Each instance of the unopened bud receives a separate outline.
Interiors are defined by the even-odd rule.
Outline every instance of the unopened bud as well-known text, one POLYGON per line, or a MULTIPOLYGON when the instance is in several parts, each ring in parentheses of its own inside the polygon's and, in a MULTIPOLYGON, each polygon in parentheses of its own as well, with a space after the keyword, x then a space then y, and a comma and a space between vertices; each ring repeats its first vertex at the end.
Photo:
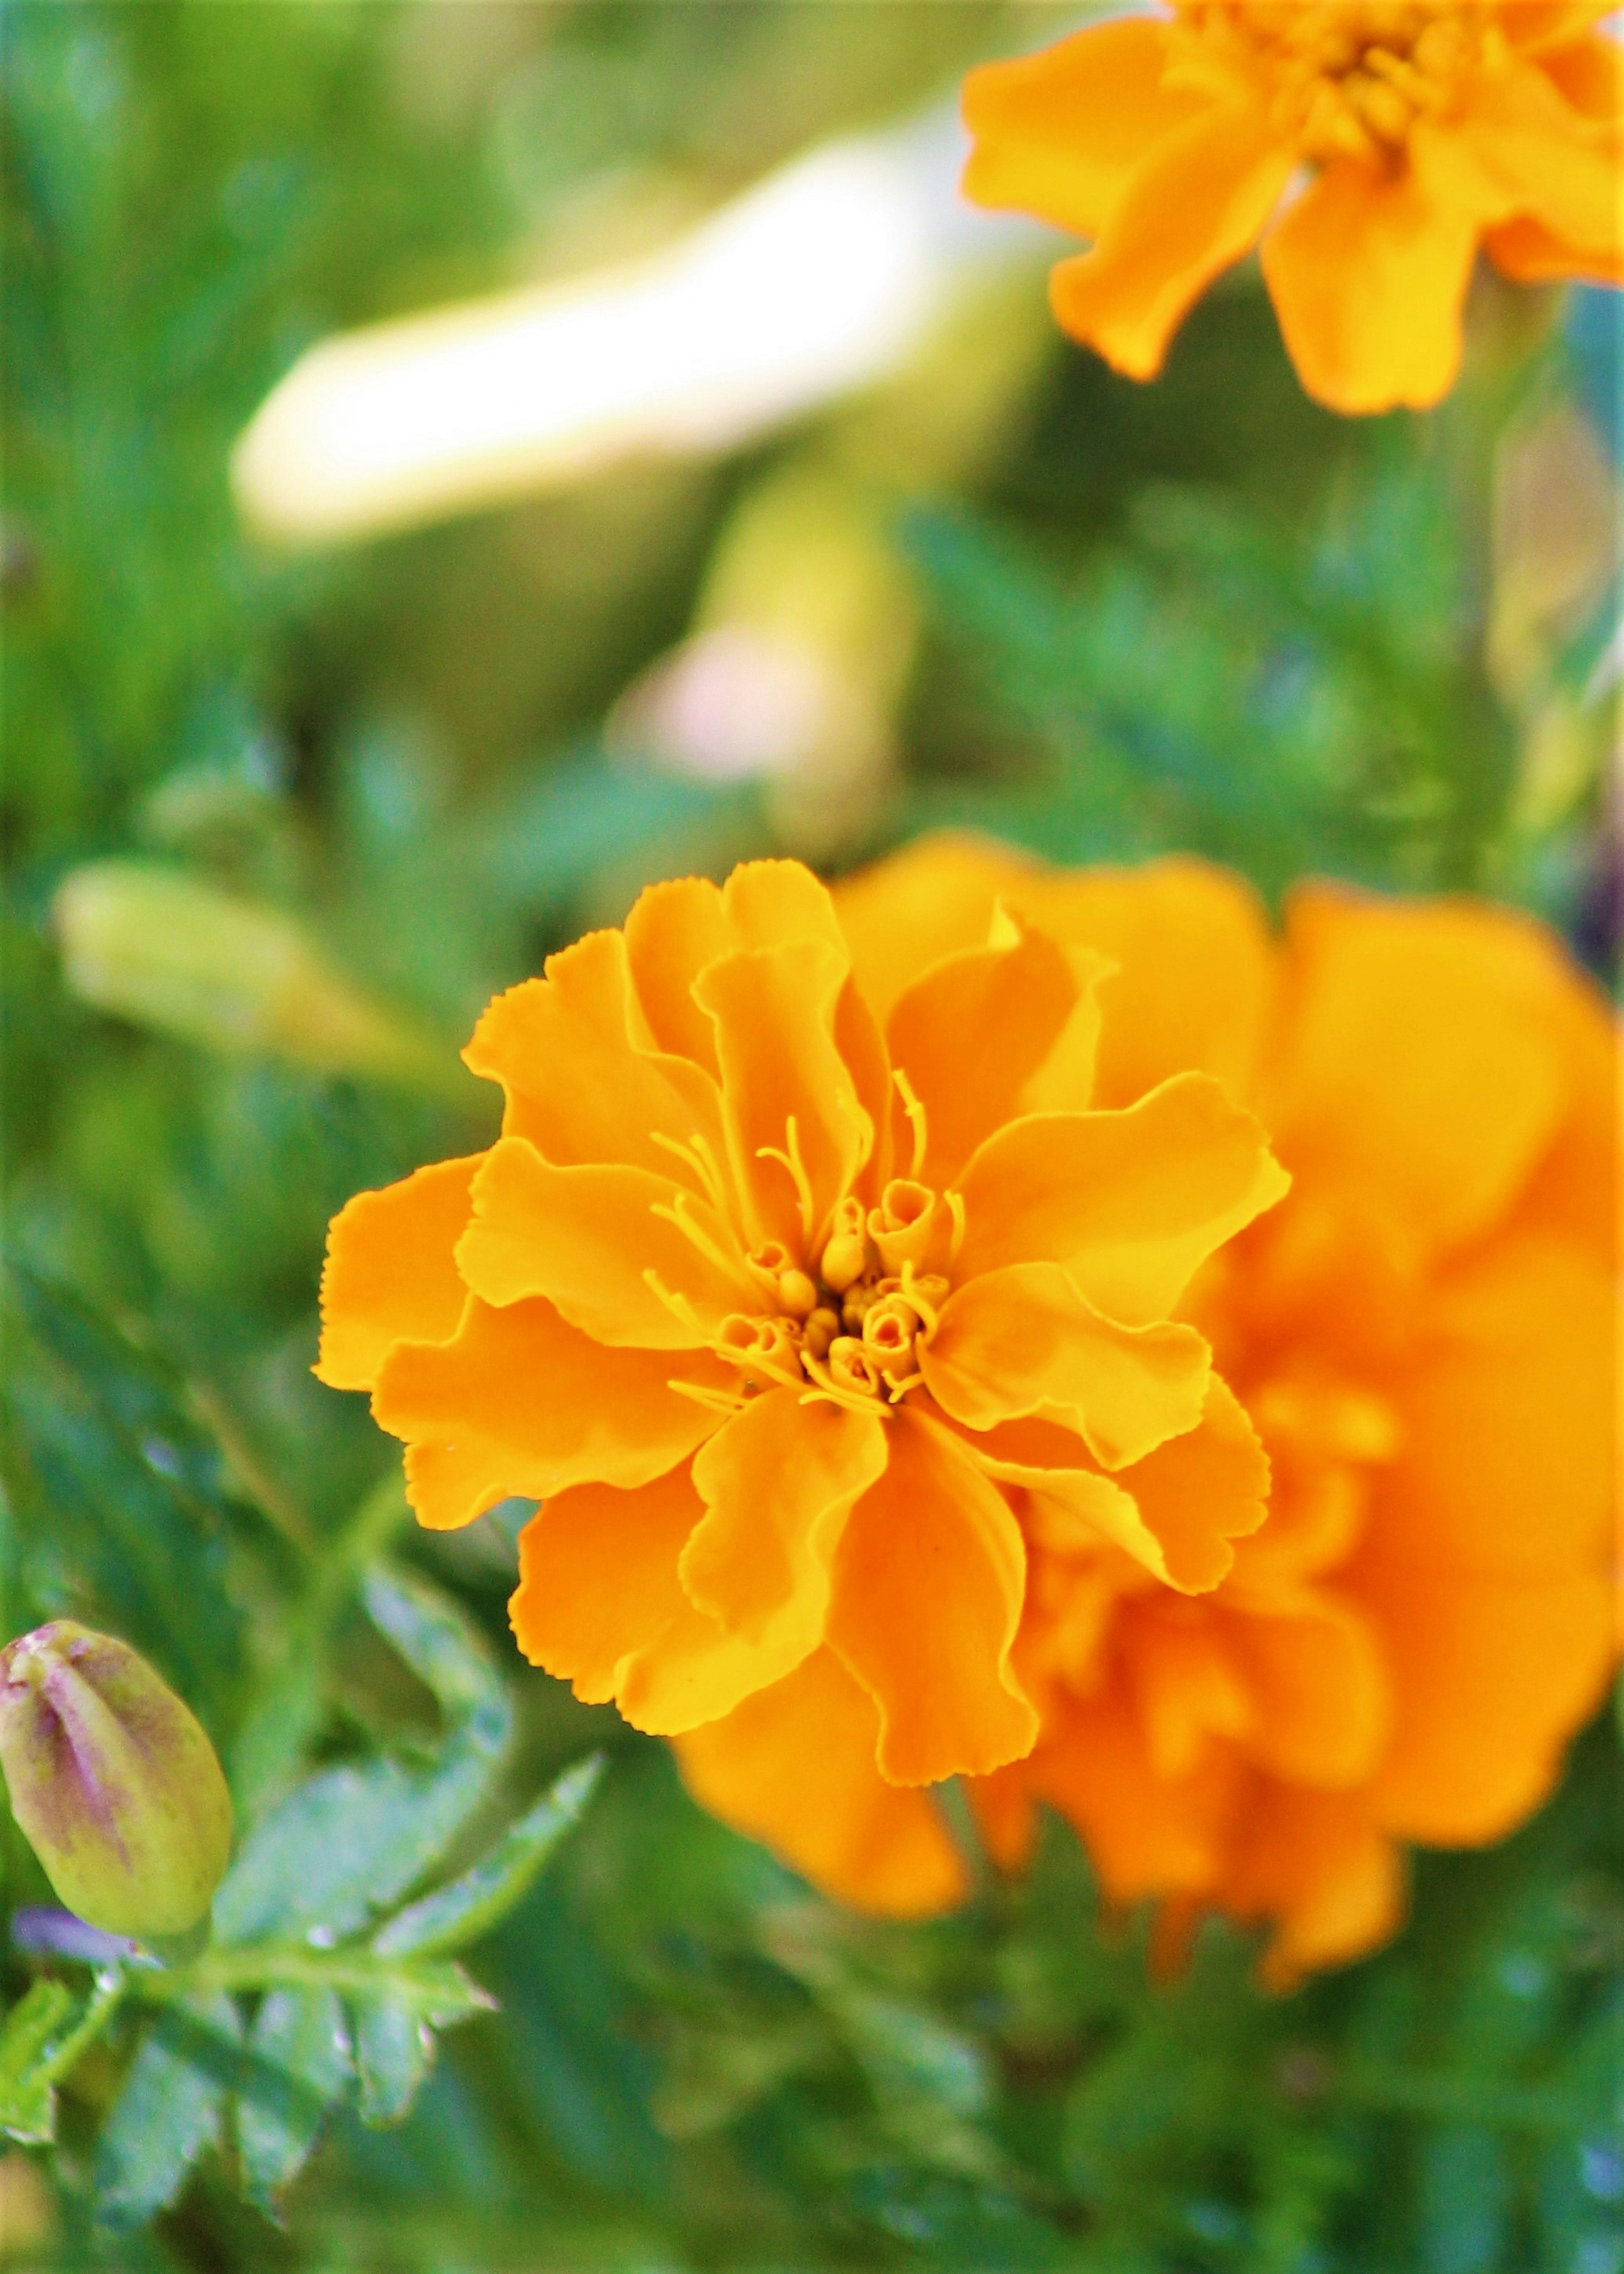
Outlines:
POLYGON ((233 1818, 225 1781, 209 1740, 188 1708, 131 1646, 68 1621, 58 1620, 16 1640, 0 1652, 0 1760, 16 1818, 62 1902, 80 1918, 106 1931, 145 1939, 181 1935, 204 1917, 228 1862, 233 1818))
POLYGON ((200 879, 154 864, 111 860, 75 870, 58 888, 54 913, 68 983, 79 997, 99 1008, 222 1051, 280 1057, 321 1069, 444 1091, 462 1081, 454 1057, 332 970, 297 919, 281 910, 231 895, 200 879))

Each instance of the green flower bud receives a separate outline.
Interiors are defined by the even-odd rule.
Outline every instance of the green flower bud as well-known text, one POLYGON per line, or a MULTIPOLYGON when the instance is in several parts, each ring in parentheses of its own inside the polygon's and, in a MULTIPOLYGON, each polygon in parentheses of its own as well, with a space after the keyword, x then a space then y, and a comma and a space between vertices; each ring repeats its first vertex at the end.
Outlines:
POLYGON ((63 1903, 83 1920, 107 1931, 147 1939, 180 1935, 204 1917, 228 1862, 233 1818, 225 1781, 209 1740, 188 1708, 131 1646, 69 1621, 56 1621, 24 1636, 0 1651, 0 1758, 14 1814, 63 1903))

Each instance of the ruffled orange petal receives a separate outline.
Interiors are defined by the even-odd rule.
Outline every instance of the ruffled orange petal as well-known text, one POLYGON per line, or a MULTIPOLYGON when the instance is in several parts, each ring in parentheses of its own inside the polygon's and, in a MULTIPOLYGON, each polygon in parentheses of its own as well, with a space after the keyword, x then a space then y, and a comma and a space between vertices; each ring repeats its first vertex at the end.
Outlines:
POLYGON ((1316 1189, 1355 1201, 1388 1225, 1406 1264, 1463 1244, 1501 1219, 1558 1132, 1573 1086, 1560 1035, 1550 1019, 1549 952, 1542 935, 1522 921, 1448 902, 1391 904, 1318 885, 1296 892, 1288 910, 1288 953, 1291 993, 1265 1111, 1282 1153, 1316 1189))
POLYGON ((822 938, 840 952, 843 940, 828 892, 800 862, 763 860, 739 866, 721 889, 706 879, 687 877, 646 887, 627 918, 625 935, 630 970, 651 1034, 659 1049, 690 1058, 715 1075, 718 1072, 711 1020, 693 999, 692 985, 707 964, 738 948, 772 946, 803 938, 822 938))
POLYGON ((736 1828, 763 1841, 824 1891, 869 1913, 912 1917, 951 1908, 968 1892, 964 1866, 929 1794, 885 1782, 873 1763, 880 1725, 873 1701, 830 1650, 819 1650, 786 1679, 746 1700, 727 1717, 678 1739, 676 1749, 684 1780, 700 1803, 736 1828))
POLYGON ((627 1162, 669 1177, 673 1157, 660 1138, 680 1143, 702 1134, 720 1156, 720 1101, 714 1079, 686 1058, 658 1050, 633 986, 624 935, 606 930, 589 935, 548 960, 545 979, 527 981, 495 998, 482 1015, 463 1058, 475 1073, 500 1081, 508 1096, 503 1133, 528 1138, 554 1165, 627 1162))
POLYGON ((799 1388, 781 1388, 757 1397, 703 1446, 693 1465, 694 1480, 706 1510, 683 1555, 680 1577, 694 1602, 750 1642, 793 1631, 805 1652, 822 1640, 831 1588, 831 1567, 853 1504, 885 1471, 888 1432, 879 1418, 819 1402, 804 1404, 799 1388))
POLYGON ((989 64, 969 72, 963 86, 963 116, 975 143, 963 176, 964 192, 980 205, 1021 211, 1086 237, 1099 235, 1131 171, 1155 143, 1199 109, 1200 99, 1162 84, 1168 42, 1165 25, 1142 18, 1126 18, 1081 31, 1034 55, 989 64))
POLYGON ((457 1262, 469 1288, 491 1305, 506 1306, 528 1298, 545 1297, 572 1325, 605 1344, 650 1349, 695 1349, 712 1341, 724 1317, 758 1306, 761 1291, 747 1274, 732 1234, 713 1210, 671 1178, 626 1164, 553 1167, 523 1137, 503 1137, 491 1151, 473 1184, 473 1217, 457 1248, 457 1262))
POLYGON ((1393 1746, 1370 1787, 1370 1810, 1388 1832, 1434 1844, 1475 1844, 1501 1837, 1543 1800, 1560 1773, 1563 1747, 1603 1696, 1613 1660, 1613 1601, 1608 1578, 1601 1570, 1543 1578, 1486 1578, 1468 1571, 1442 1575, 1394 1570, 1379 1595, 1368 1573, 1361 1575, 1357 1589, 1380 1628, 1395 1700, 1393 1746))
POLYGON ((550 1498, 519 1535, 519 1585, 509 1602, 509 1617, 519 1647, 530 1662, 573 1683, 576 1696, 588 1704, 613 1699, 632 1654, 655 1643, 688 1608, 678 1575, 679 1555, 704 1510, 684 1465, 638 1488, 628 1492, 597 1484, 579 1486, 550 1498))
POLYGON ((1267 1608, 1259 1602, 1244 1616, 1229 1614, 1222 1622, 1223 1642, 1243 1677, 1253 1707, 1245 1739, 1248 1756, 1284 1781, 1325 1788, 1344 1788, 1367 1779, 1378 1763, 1391 1730, 1393 1701, 1380 1642, 1372 1624, 1355 1606, 1329 1593, 1297 1589, 1267 1608))
MULTIPOLYGON (((1620 152, 1616 110, 1604 127, 1567 100, 1552 70, 1528 66, 1484 76, 1459 120, 1447 127, 1418 128, 1415 139, 1415 165, 1434 179, 1446 195, 1473 205, 1482 222, 1492 226, 1524 215, 1575 249, 1616 257, 1624 230, 1618 184, 1620 152)), ((1576 85, 1581 94, 1599 93, 1587 73, 1576 85)))
POLYGON ((1265 1782, 1249 1796, 1230 1869, 1219 1893, 1224 1907, 1241 1918, 1274 1918, 1280 1923, 1259 1969, 1266 1984, 1287 1991, 1314 1968, 1345 1963, 1385 1940, 1401 1922, 1406 1896, 1401 1860, 1391 1841, 1373 1820, 1361 1795, 1312 1792, 1265 1782))
POLYGON ((1154 1615, 1153 1612, 1134 1623, 1130 1645, 1123 1650, 1126 1686, 1139 1716, 1148 1757, 1156 1776, 1175 1783, 1199 1767, 1212 1739, 1244 1740, 1252 1728, 1256 1706, 1221 1627, 1213 1622, 1154 1615))
POLYGON ((848 1521, 837 1560, 828 1639, 879 1708, 881 1732, 876 1758, 880 1773, 891 1783, 918 1786, 962 1773, 982 1773, 1026 1752, 1037 1733, 1037 1718, 1010 1664, 1025 1588, 1025 1551, 1018 1526, 1004 1500, 944 1428, 904 1410, 889 1425, 890 1458, 884 1475, 858 1502, 848 1521))
POLYGON ((971 1280, 951 1296, 918 1359, 927 1386, 945 1412, 974 1430, 1033 1415, 1056 1420, 1078 1432, 1096 1460, 1113 1471, 1141 1458, 1164 1440, 1192 1427, 1200 1416, 1210 1372, 1210 1350, 1194 1328, 1164 1323, 1133 1329, 1120 1327, 1094 1311, 1056 1263, 1028 1263, 1001 1268, 971 1280))
POLYGON ((1053 1261, 1064 1264, 1086 1298, 1107 1315, 1130 1324, 1147 1324, 1168 1315, 1199 1262, 1285 1193, 1289 1180, 1271 1156, 1264 1131, 1255 1118, 1232 1105, 1220 1087, 1205 1075, 1176 1076, 1130 1109, 1122 1111, 1034 1115, 1005 1126, 977 1149, 962 1180, 967 1229, 957 1267, 961 1280, 1015 1262, 1053 1261))
POLYGON ((1239 1773, 1226 1750, 1210 1747, 1199 1768, 1181 1780, 1158 1777, 1139 1716, 1121 1687, 1114 1685, 1073 1708, 1020 1772, 1034 1795, 1056 1808, 1071 1822, 1086 1844, 1103 1893, 1114 1902, 1129 1904, 1148 1896, 1205 1891, 1221 1868, 1224 1829, 1234 1802, 1239 1773))
POLYGON ((332 1222, 321 1284, 322 1336, 316 1375, 335 1389, 370 1389, 387 1352, 398 1341, 440 1342, 456 1331, 467 1293, 455 1267, 453 1250, 470 1216, 471 1185, 482 1155, 426 1166, 388 1188, 356 1194, 332 1222))
POLYGON ((1462 350, 1462 315, 1482 216, 1469 204, 1432 195, 1412 169, 1389 174, 1350 159, 1326 167, 1262 241, 1262 267, 1289 353, 1307 393, 1343 414, 1373 413, 1402 405, 1423 409, 1440 400, 1455 381, 1462 350))
POLYGON ((1059 263, 1050 279, 1050 302, 1059 325, 1131 378, 1147 380, 1159 373, 1172 335, 1192 305, 1214 279, 1255 245, 1290 177, 1295 156, 1274 137, 1264 103, 1249 100, 1206 106, 1158 141, 1131 175, 1113 204, 1094 252, 1059 263))
MULTIPOLYGON (((950 1182, 981 1140, 1016 1113, 1023 1092, 1069 1029, 1079 1002, 1079 977, 1065 951, 1038 932, 1023 930, 1005 917, 996 943, 952 955, 936 965, 903 994, 887 1021, 886 1039, 891 1064, 905 1075, 925 1114, 926 1151, 912 1173, 936 1189, 950 1182)), ((1089 987, 1086 1005, 1087 1034, 1077 1044, 1088 1062, 1099 1022, 1089 987)), ((898 1100, 896 1137, 899 1157, 909 1135, 898 1100)), ((1071 1102, 1085 1106, 1086 1093, 1071 1102)))
POLYGON ((530 1497, 528 1471, 509 1449, 465 1434, 454 1442, 415 1442, 407 1444, 404 1458, 405 1495, 419 1523, 430 1530, 459 1530, 513 1494, 530 1497))
POLYGON ((695 985, 695 998, 715 1020, 728 1150, 737 1189, 745 1196, 754 1240, 775 1239, 802 1257, 872 1152, 875 1131, 836 1040, 836 1023, 848 975, 845 957, 823 940, 797 940, 774 948, 733 952, 707 967, 695 985))
MULTIPOLYGON (((547 1302, 534 1299, 497 1310, 470 1297, 457 1334, 442 1344, 397 1344, 380 1370, 372 1405, 380 1426, 413 1443, 452 1449, 486 1449, 505 1465, 504 1491, 543 1498, 576 1484, 597 1480, 628 1487, 648 1482, 691 1452, 717 1426, 716 1412, 669 1387, 675 1374, 710 1388, 726 1388, 735 1377, 718 1362, 695 1354, 605 1349, 568 1324, 547 1302)), ((415 1502, 421 1520, 433 1527, 463 1520, 415 1502)))
POLYGON ((678 1577, 680 1552, 704 1512, 688 1471, 681 1466, 637 1490, 620 1492, 589 1485, 552 1498, 522 1537, 522 1582, 509 1608, 516 1635, 526 1654, 552 1672, 572 1678, 581 1697, 597 1702, 613 1697, 625 1719, 650 1735, 674 1736, 726 1714, 753 1692, 781 1679, 805 1653, 793 1638, 771 1637, 756 1645, 730 1634, 689 1600, 678 1577))
POLYGON ((1085 1445, 1072 1432, 1042 1419, 1012 1422, 963 1441, 968 1456, 995 1480, 1023 1488, 1032 1498, 1038 1538, 1049 1536, 1055 1510, 1132 1557, 1161 1580, 1183 1593, 1207 1593, 1227 1575, 1235 1558, 1232 1542, 1257 1531, 1267 1516, 1268 1463, 1244 1411, 1222 1381, 1209 1375, 1198 1426, 1167 1442, 1131 1468, 1107 1478, 1088 1465, 1085 1445))
POLYGON ((1435 1572, 1445 1585, 1458 1573, 1530 1577, 1603 1567, 1613 1535, 1618 1438, 1613 1371, 1618 1329, 1610 1276, 1583 1253, 1530 1236, 1501 1240, 1440 1287, 1418 1321, 1418 1348, 1399 1397, 1403 1451, 1376 1482, 1361 1558, 1435 1572))
POLYGON ((1245 881, 1220 868, 1191 858, 1171 857, 1139 867, 1041 871, 1003 888, 1011 903, 1055 938, 1101 953, 1116 967, 1100 983, 1103 1023, 1097 1054, 1094 1106, 1114 1108, 1130 1105, 1174 1074, 1188 1071, 1211 1074, 1237 1099, 1252 1095, 1274 1002, 1278 955, 1261 901, 1245 881))

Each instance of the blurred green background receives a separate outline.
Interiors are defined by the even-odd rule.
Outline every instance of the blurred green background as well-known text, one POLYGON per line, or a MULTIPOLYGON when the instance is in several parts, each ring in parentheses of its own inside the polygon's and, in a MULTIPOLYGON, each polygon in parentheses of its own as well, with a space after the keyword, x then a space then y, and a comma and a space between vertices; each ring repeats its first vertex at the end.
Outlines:
POLYGON ((1466 379, 1434 414, 1343 423, 1301 395, 1256 278, 1243 273, 1198 309, 1158 386, 1129 385, 1051 333, 1036 232, 956 276, 934 321, 882 380, 723 452, 627 462, 489 510, 323 551, 255 539, 231 500, 232 445, 297 357, 331 332, 636 258, 822 139, 903 128, 909 152, 937 148, 962 69, 1077 19, 1012 0, 560 0, 8 3, 4 39, 5 1378, 0 1621, 7 1636, 66 1611, 135 1642, 194 1705, 229 1766, 248 1850, 221 1938, 240 1952, 386 1918, 342 1983, 239 2007, 106 1992, 36 1922, 49 1890, 8 1821, 0 2105, 0 2260, 38 2268, 160 2270, 1066 2268, 1087 2274, 1621 2274, 1624 1936, 1617 1730, 1599 1722, 1545 1816, 1492 1855, 1420 1859, 1412 1925, 1392 1950, 1283 2001, 1252 1991, 1245 1941, 1214 1930, 1183 1983, 1148 1987, 1138 1925, 1102 1931, 1076 1845, 1053 1826, 1030 1884, 913 1930, 846 1917, 685 1800, 665 1752, 516 1660, 504 1627, 516 1509, 452 1537, 414 1536, 365 1406, 310 1380, 324 1226, 350 1193, 488 1141, 495 1112, 454 1058, 483 1001, 654 877, 788 850, 834 873, 933 825, 977 825, 1067 862, 1196 848, 1241 866, 1272 896, 1305 870, 1410 889, 1472 887, 1537 908, 1607 970, 1619 893, 1605 789, 1618 663, 1616 302, 1478 287, 1466 379), (493 1864, 503 1898, 432 1946, 396 1916, 424 1877, 479 1864, 517 1818, 493 1864), (523 1811, 594 1747, 607 1773, 566 1841, 523 1811), (786 633, 810 694, 800 740, 774 736, 786 633))

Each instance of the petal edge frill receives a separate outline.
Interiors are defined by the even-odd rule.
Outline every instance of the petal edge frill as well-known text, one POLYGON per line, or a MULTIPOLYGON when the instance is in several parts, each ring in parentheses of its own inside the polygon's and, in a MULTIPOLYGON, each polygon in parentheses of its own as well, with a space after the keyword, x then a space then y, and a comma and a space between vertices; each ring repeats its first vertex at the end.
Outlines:
POLYGON ((529 1138, 544 1157, 557 1165, 625 1162, 669 1176, 674 1156, 658 1139, 685 1144, 699 1134, 720 1151, 720 1101, 713 1077, 688 1058, 657 1049, 633 986, 623 933, 607 930, 591 933, 548 960, 544 978, 527 980, 495 998, 483 1013, 463 1057, 473 1073, 501 1082, 507 1099, 503 1133, 529 1138))
POLYGON ((332 1221, 321 1283, 322 1335, 316 1376, 335 1389, 370 1389, 385 1357, 397 1341, 440 1342, 456 1332, 467 1295, 453 1259, 456 1242, 469 1218, 471 1186, 484 1155, 426 1166, 388 1187, 356 1194, 332 1221))
POLYGON ((444 1344, 398 1344, 380 1369, 372 1406, 380 1426, 413 1444, 488 1447, 508 1465, 506 1491, 542 1498, 585 1481, 612 1483, 626 1488, 648 1482, 691 1452, 717 1426, 717 1412, 671 1388, 673 1377, 692 1380, 702 1388, 726 1388, 734 1377, 718 1362, 694 1355, 607 1350, 573 1329, 548 1303, 534 1299, 498 1310, 470 1297, 458 1332, 444 1344))

